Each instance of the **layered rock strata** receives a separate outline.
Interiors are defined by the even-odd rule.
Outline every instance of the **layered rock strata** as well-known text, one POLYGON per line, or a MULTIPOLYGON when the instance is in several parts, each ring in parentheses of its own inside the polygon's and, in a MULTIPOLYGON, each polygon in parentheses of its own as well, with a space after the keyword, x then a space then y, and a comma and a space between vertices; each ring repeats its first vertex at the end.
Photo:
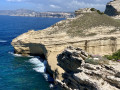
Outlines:
POLYGON ((120 69, 120 63, 118 62, 106 61, 109 63, 104 63, 96 65, 88 63, 86 63, 86 59, 88 58, 89 54, 84 51, 80 48, 67 47, 62 53, 58 55, 58 65, 64 69, 65 73, 63 74, 63 78, 65 78, 61 81, 57 79, 56 80, 57 84, 61 89, 62 90, 94 90, 119 90, 120 88, 120 72, 119 67, 120 69))
POLYGON ((61 33, 61 34, 50 36, 42 36, 45 31, 29 31, 29 32, 22 35, 13 40, 12 45, 14 46, 15 52, 16 53, 24 55, 44 55, 46 58, 48 62, 48 71, 50 71, 51 75, 57 69, 58 69, 60 76, 57 78, 61 79, 61 74, 64 73, 64 69, 63 71, 57 64, 57 55, 63 51, 65 47, 69 46, 70 45, 76 47, 80 47, 88 52, 92 54, 105 55, 111 54, 119 49, 120 49, 120 37, 116 35, 109 35, 105 37, 106 36, 100 36, 100 38, 96 37, 92 38, 91 37, 87 38, 74 38, 70 39, 67 35, 61 33))

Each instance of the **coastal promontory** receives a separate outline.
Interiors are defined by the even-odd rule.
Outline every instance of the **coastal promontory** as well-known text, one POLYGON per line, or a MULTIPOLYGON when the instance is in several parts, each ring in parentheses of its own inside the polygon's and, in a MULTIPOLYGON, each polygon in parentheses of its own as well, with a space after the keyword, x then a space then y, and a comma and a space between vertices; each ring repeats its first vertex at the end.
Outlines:
MULTIPOLYGON (((43 30, 36 31, 32 30, 29 31, 19 36, 12 41, 12 46, 14 47, 15 53, 25 55, 23 56, 30 55, 37 55, 45 57, 48 63, 47 68, 47 70, 53 77, 55 79, 60 83, 58 84, 63 84, 61 81, 67 78, 62 75, 66 72, 70 73, 68 72, 78 73, 73 75, 72 73, 67 75, 79 76, 82 75, 85 77, 81 78, 76 78, 75 76, 75 79, 80 81, 80 82, 72 80, 71 81, 77 82, 71 85, 73 85, 73 86, 70 85, 70 88, 76 88, 77 89, 81 87, 74 86, 79 84, 77 83, 84 83, 79 85, 83 86, 87 85, 91 87, 91 89, 89 90, 108 90, 106 89, 100 89, 101 86, 102 88, 102 84, 98 84, 100 83, 96 81, 97 79, 94 81, 98 83, 93 83, 93 78, 89 79, 88 75, 98 75, 103 80, 99 79, 101 83, 103 82, 103 85, 108 85, 108 87, 111 87, 111 90, 118 90, 115 88, 119 87, 119 83, 117 86, 116 82, 120 82, 118 78, 114 79, 113 77, 114 75, 113 74, 119 73, 119 71, 116 71, 116 73, 112 73, 115 71, 109 71, 102 77, 101 75, 103 74, 99 74, 100 70, 102 70, 102 72, 106 72, 106 68, 111 69, 109 66, 98 66, 98 67, 93 65, 89 66, 82 61, 84 59, 88 57, 88 55, 83 52, 84 50, 85 51, 92 55, 109 55, 115 52, 120 49, 120 23, 119 21, 99 12, 99 11, 92 8, 87 8, 80 10, 79 10, 75 12, 80 13, 74 18, 70 18, 59 22, 43 30), (76 57, 75 59, 76 55, 70 58, 70 55, 66 56, 64 52, 60 57, 59 54, 65 50, 64 49, 69 46, 74 46, 75 48, 80 47, 80 50, 82 49, 83 51, 80 51, 82 53, 79 59, 79 61, 76 57), (66 60, 67 56, 69 60, 70 59, 72 58, 73 62, 75 63, 75 67, 69 69, 69 61, 66 60), (81 66, 86 68, 83 72, 83 67, 77 70, 77 63, 79 64, 78 67, 81 66), (64 69, 64 58, 66 63, 68 67, 64 69), (114 80, 115 84, 113 88, 111 85, 114 80), (107 75, 112 75, 110 76, 106 77, 107 75), (107 84, 107 82, 111 83, 111 84, 107 84), (82 73, 78 72, 82 71, 82 73), (92 71, 95 70, 96 72, 92 71), (86 81, 89 80, 90 82, 86 81), (58 59, 59 56, 59 61, 58 59)), ((68 50, 66 51, 69 54, 68 50)), ((71 76, 70 79, 72 79, 71 76)))

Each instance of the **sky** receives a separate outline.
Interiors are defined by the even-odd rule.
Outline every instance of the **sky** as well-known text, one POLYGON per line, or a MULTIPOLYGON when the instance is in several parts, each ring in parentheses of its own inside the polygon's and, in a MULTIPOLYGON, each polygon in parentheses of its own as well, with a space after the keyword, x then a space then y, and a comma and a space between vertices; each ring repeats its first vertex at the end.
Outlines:
POLYGON ((104 11, 107 3, 112 0, 0 0, 0 10, 9 10, 24 9, 28 9, 42 12, 49 11, 63 11, 70 12, 76 10, 80 8, 87 8, 92 7, 97 9, 101 11, 104 11))

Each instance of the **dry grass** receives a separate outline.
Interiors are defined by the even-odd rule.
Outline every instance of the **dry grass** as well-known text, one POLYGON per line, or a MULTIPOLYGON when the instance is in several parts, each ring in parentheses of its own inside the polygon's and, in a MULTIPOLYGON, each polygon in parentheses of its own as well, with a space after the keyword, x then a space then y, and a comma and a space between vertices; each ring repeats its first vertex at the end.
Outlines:
MULTIPOLYGON (((85 34, 85 32, 82 32, 86 29, 89 29, 93 27, 102 26, 111 26, 120 27, 120 21, 114 19, 104 14, 102 14, 102 15, 95 12, 93 13, 87 13, 85 14, 81 17, 71 22, 70 21, 70 26, 71 28, 66 32, 69 34, 73 36, 77 36, 75 35, 80 36, 84 36, 85 34)), ((93 35, 95 35, 94 33, 93 35)), ((90 35, 91 37, 91 34, 90 35)))
MULTIPOLYGON (((86 13, 84 14, 80 17, 79 18, 70 20, 70 19, 65 21, 64 19, 61 23, 57 23, 51 27, 53 27, 53 28, 49 33, 49 34, 65 32, 70 36, 72 37, 76 36, 74 37, 78 36, 82 37, 93 36, 97 34, 95 33, 91 33, 86 35, 86 30, 96 27, 103 26, 113 26, 117 28, 119 28, 120 26, 120 20, 116 20, 104 14, 99 14, 98 12, 95 12, 91 13, 86 13), (57 27, 59 28, 56 28, 57 27)), ((109 33, 115 32, 117 31, 115 30, 114 30, 109 33)))

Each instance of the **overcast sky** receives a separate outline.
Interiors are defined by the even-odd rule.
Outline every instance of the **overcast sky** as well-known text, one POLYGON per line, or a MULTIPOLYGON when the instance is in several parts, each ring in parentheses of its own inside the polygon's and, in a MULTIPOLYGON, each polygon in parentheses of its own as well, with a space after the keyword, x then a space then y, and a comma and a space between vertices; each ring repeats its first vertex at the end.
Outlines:
POLYGON ((106 10, 105 9, 105 7, 107 3, 108 2, 112 0, 0 0, 0 10, 4 10, 8 9, 6 10, 21 9, 30 9, 43 12, 46 11, 72 11, 76 10, 80 8, 93 7, 102 11, 106 10))

